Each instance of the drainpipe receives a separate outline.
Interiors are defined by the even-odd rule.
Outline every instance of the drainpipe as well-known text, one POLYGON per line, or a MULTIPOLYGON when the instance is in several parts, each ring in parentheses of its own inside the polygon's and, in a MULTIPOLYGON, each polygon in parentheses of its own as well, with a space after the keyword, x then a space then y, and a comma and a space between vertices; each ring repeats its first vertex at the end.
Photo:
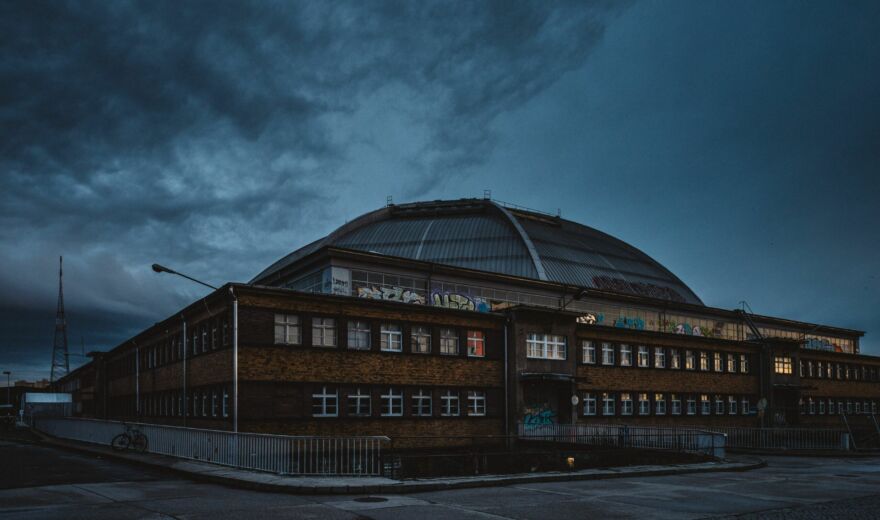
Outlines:
POLYGON ((233 432, 238 433, 238 422, 239 416, 238 409, 238 388, 239 384, 238 379, 238 303, 237 298, 234 293, 233 287, 230 286, 229 290, 233 300, 233 388, 233 432))
POLYGON ((183 377, 183 426, 187 425, 188 407, 187 382, 186 374, 187 376, 187 353, 188 349, 187 344, 187 330, 185 316, 181 313, 181 318, 183 322, 182 332, 183 336, 182 344, 183 348, 183 371, 182 369, 183 377))
POLYGON ((136 374, 136 415, 139 421, 141 416, 140 403, 139 378, 139 347, 135 341, 132 342, 135 344, 136 374))
POLYGON ((508 372, 508 326, 509 318, 506 318, 504 325, 504 428, 507 447, 510 449, 511 445, 509 434, 510 436, 509 417, 508 372))

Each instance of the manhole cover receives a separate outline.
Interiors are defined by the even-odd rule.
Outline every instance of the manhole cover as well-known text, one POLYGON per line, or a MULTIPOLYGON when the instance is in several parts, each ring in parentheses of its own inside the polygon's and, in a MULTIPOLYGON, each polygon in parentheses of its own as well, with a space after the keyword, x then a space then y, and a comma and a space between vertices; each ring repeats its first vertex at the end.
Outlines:
POLYGON ((378 502, 384 502, 388 500, 387 498, 367 496, 368 497, 359 497, 354 499, 354 501, 361 502, 367 502, 371 503, 378 502))

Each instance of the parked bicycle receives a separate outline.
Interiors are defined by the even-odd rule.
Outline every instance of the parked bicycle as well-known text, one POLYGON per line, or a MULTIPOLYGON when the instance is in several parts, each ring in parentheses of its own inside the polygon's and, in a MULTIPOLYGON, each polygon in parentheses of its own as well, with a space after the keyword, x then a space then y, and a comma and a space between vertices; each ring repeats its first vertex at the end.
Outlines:
POLYGON ((114 437, 111 442, 111 446, 118 451, 123 451, 127 449, 132 449, 139 452, 143 452, 147 450, 148 441, 147 437, 137 428, 127 424, 123 423, 125 427, 125 432, 119 434, 114 437))

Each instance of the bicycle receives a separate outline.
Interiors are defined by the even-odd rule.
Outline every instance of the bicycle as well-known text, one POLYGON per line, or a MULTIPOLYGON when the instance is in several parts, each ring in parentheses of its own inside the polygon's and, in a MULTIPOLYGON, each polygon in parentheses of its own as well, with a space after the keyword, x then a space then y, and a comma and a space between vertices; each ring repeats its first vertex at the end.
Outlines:
POLYGON ((148 443, 147 437, 137 428, 124 423, 125 428, 125 432, 119 434, 114 437, 111 442, 112 448, 118 451, 123 451, 127 449, 132 449, 138 452, 142 452, 146 451, 148 443))

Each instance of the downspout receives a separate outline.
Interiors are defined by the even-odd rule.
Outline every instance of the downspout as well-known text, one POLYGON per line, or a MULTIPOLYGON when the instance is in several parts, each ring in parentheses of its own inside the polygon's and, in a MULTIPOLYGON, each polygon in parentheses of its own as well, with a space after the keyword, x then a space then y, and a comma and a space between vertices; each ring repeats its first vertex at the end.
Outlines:
POLYGON ((139 420, 141 416, 140 402, 139 373, 139 347, 136 341, 132 340, 135 346, 136 374, 136 416, 139 420))
POLYGON ((237 298, 234 293, 233 287, 230 286, 229 290, 233 300, 233 389, 233 432, 238 433, 238 420, 239 416, 238 409, 238 395, 239 393, 238 368, 238 303, 237 298))
POLYGON ((504 423, 506 443, 509 450, 511 448, 509 416, 509 401, 508 378, 508 327, 509 317, 506 317, 504 325, 504 423))
POLYGON ((181 313, 181 318, 183 322, 182 332, 183 336, 182 344, 183 348, 183 371, 182 369, 183 377, 183 426, 187 425, 188 407, 187 382, 186 374, 187 376, 187 353, 188 349, 187 342, 187 330, 185 316, 181 313))

